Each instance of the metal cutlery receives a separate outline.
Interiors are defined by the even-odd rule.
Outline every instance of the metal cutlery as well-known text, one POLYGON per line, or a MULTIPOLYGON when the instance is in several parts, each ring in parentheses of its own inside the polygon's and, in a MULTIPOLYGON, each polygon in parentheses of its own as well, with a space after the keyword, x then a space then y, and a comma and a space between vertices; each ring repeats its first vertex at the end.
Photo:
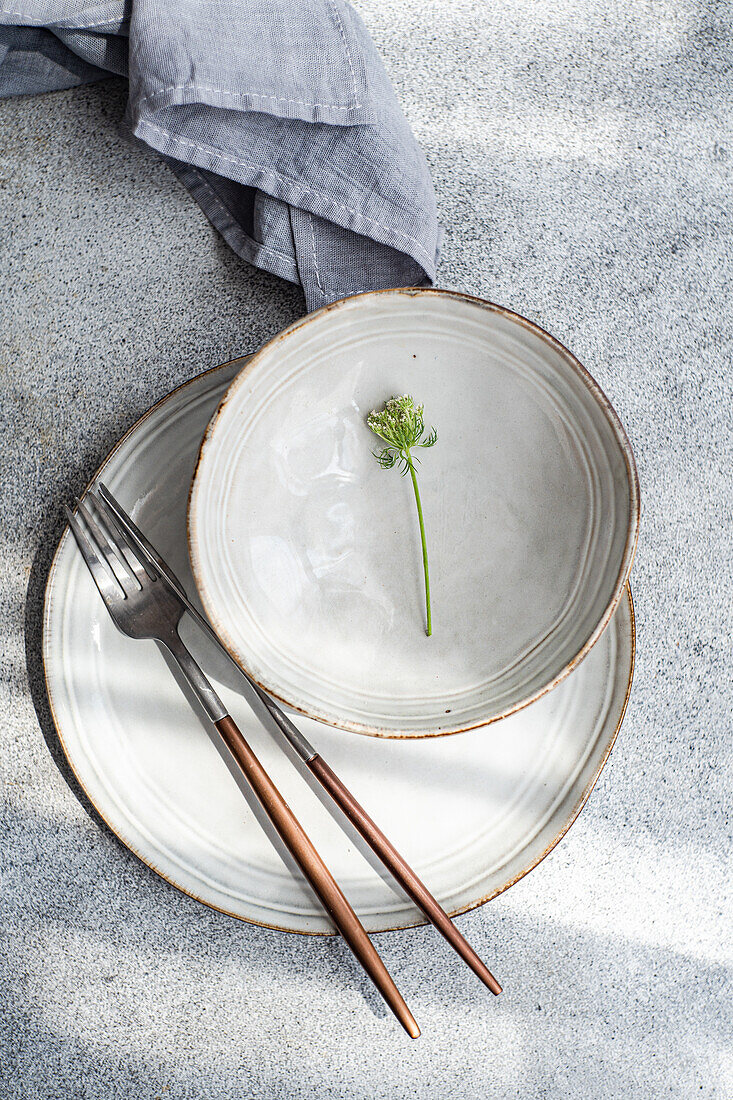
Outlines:
POLYGON ((421 1031, 356 914, 303 829, 245 739, 209 681, 179 637, 178 626, 188 604, 158 565, 153 563, 111 508, 91 493, 77 505, 76 515, 66 508, 67 519, 83 557, 111 617, 118 629, 133 639, 155 639, 168 650, 197 699, 243 773, 266 814, 341 934, 405 1030, 415 1039, 421 1031))
POLYGON ((174 592, 203 631, 211 638, 253 689, 281 732, 312 773, 412 900, 467 964, 496 996, 501 992, 502 987, 460 932, 425 885, 331 768, 274 700, 241 667, 223 645, 211 626, 189 599, 180 581, 106 487, 101 483, 97 486, 98 497, 97 506, 105 508, 111 521, 123 530, 146 562, 174 592))

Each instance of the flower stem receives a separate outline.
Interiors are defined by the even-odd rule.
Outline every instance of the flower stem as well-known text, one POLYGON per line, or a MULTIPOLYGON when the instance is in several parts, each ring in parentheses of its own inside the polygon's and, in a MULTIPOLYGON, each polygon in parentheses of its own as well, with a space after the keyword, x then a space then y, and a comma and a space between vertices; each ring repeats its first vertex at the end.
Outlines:
POLYGON ((423 514, 415 469, 408 449, 406 453, 415 496, 421 537, 424 572, 426 609, 427 622, 426 631, 427 636, 431 636, 432 632, 430 589, 428 559, 423 514))

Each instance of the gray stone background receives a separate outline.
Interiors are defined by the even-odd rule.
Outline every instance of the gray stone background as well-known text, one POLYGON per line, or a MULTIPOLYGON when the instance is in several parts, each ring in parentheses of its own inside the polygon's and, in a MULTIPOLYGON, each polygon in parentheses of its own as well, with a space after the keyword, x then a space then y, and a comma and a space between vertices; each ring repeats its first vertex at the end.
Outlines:
POLYGON ((587 807, 559 848, 526 879, 458 924, 506 981, 505 995, 493 1001, 430 929, 380 936, 377 944, 423 1026, 423 1038, 412 1044, 377 1006, 340 942, 280 935, 232 921, 175 892, 135 859, 91 815, 68 776, 50 725, 39 663, 41 593, 61 525, 60 504, 79 491, 115 440, 156 399, 190 375, 254 348, 303 311, 300 291, 249 268, 232 256, 172 175, 151 153, 122 144, 115 133, 125 97, 121 82, 0 104, 0 236, 3 505, 1 750, 5 798, 2 905, 3 1098, 165 1098, 583 1098, 730 1097, 733 1093, 730 1001, 730 848, 732 431, 731 354, 731 166, 733 158, 730 9, 705 0, 496 0, 358 0, 433 169, 445 239, 439 284, 485 296, 541 322, 574 350, 610 395, 636 447, 644 518, 633 580, 638 622, 637 676, 620 739, 587 807))

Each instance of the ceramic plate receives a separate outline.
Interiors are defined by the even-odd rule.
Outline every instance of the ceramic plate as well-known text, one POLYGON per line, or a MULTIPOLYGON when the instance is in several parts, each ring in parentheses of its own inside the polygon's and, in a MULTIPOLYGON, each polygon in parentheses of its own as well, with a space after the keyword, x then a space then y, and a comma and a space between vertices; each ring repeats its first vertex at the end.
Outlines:
POLYGON ((593 646, 621 597, 633 556, 639 517, 636 477, 629 443, 608 401, 573 356, 549 335, 513 313, 476 299, 445 291, 376 292, 345 300, 297 322, 256 354, 231 386, 206 435, 191 496, 189 530, 194 575, 210 619, 237 660, 267 689, 302 713, 348 730, 380 736, 420 736, 466 730, 505 716, 556 684, 593 646), (368 412, 393 395, 408 392, 425 405, 426 422, 439 430, 438 445, 422 453, 419 477, 429 547, 434 636, 425 637, 421 548, 410 479, 380 468, 371 452, 380 443, 364 423, 368 412))
MULTIPOLYGON (((148 865, 189 895, 240 918, 289 931, 323 933, 331 927, 308 890, 281 860, 199 719, 189 707, 154 643, 134 642, 116 632, 68 532, 60 543, 47 584, 43 647, 49 698, 63 748, 86 794, 117 836, 148 865)), ((395 741, 353 736, 303 717, 298 723, 450 912, 456 913, 481 903, 506 888, 534 866, 560 838, 584 803, 611 748, 624 712, 632 676, 634 633, 631 600, 628 590, 609 627, 583 664, 556 689, 534 705, 492 727, 447 738, 395 741)), ((193 591, 186 550, 186 501, 202 433, 227 386, 243 364, 241 360, 198 377, 155 406, 120 442, 98 473, 193 591)), ((321 852, 370 932, 422 923, 419 914, 380 874, 319 798, 311 783, 251 716, 238 690, 237 672, 191 627, 186 636, 234 716, 321 852)))

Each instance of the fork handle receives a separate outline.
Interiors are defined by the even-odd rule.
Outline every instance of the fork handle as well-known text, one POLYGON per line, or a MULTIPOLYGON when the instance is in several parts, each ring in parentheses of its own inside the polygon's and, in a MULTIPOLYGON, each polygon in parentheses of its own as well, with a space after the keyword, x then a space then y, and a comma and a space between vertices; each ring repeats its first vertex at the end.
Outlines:
POLYGON ((227 714, 214 723, 228 749, 238 764, 267 815, 336 926, 394 1014, 411 1037, 417 1038, 421 1033, 409 1009, 354 911, 288 805, 255 755, 231 716, 227 714))

